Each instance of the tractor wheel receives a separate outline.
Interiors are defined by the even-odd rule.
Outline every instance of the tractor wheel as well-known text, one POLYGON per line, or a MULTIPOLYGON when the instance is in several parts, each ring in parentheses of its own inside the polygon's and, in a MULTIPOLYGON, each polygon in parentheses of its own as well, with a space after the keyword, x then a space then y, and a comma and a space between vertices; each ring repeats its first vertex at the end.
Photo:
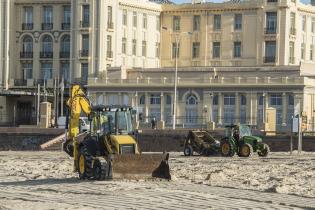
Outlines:
POLYGON ((93 169, 94 175, 94 179, 99 180, 104 180, 108 177, 106 176, 107 174, 107 166, 106 168, 107 164, 106 161, 102 162, 98 159, 96 159, 94 160, 93 169))
POLYGON ((226 140, 222 142, 221 145, 220 150, 221 148, 221 155, 226 157, 230 156, 230 157, 234 156, 235 152, 235 151, 231 142, 227 140, 226 140))
POLYGON ((241 157, 248 157, 252 156, 253 152, 253 147, 249 144, 246 143, 244 144, 240 147, 240 151, 239 152, 241 157))
POLYGON ((268 156, 268 155, 270 151, 270 149, 268 145, 264 143, 263 142, 261 146, 262 150, 261 148, 259 152, 258 150, 258 155, 262 157, 264 157, 268 156))
POLYGON ((79 152, 78 159, 78 166, 79 178, 82 179, 88 179, 92 177, 93 177, 93 157, 87 152, 87 148, 83 146, 80 150, 79 152))
POLYGON ((187 156, 192 156, 193 154, 193 149, 191 145, 187 145, 186 147, 185 145, 184 151, 184 155, 187 156))

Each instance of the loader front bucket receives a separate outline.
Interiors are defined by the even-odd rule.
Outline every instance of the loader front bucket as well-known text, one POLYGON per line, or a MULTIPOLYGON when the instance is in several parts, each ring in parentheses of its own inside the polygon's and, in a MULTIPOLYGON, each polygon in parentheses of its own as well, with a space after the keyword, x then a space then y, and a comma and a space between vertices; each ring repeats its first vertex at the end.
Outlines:
POLYGON ((163 154, 147 154, 133 155, 135 154, 116 155, 114 156, 112 165, 113 169, 113 179, 143 179, 152 177, 161 178, 169 180, 171 179, 170 169, 168 164, 168 160, 169 154, 165 153, 163 154))

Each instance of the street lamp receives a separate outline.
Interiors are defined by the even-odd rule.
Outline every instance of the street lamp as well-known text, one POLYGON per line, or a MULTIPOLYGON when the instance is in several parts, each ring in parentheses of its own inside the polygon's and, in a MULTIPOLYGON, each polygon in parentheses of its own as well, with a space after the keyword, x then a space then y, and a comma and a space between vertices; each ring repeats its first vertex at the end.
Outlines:
MULTIPOLYGON (((176 127, 176 121, 177 103, 177 90, 178 72, 178 58, 179 48, 180 36, 183 34, 192 35, 192 32, 183 32, 175 33, 171 31, 170 31, 171 35, 175 34, 176 49, 175 52, 175 71, 174 88, 174 96, 173 113, 173 128, 175 131, 176 127)), ((169 31, 169 29, 166 27, 162 27, 163 30, 169 31)))

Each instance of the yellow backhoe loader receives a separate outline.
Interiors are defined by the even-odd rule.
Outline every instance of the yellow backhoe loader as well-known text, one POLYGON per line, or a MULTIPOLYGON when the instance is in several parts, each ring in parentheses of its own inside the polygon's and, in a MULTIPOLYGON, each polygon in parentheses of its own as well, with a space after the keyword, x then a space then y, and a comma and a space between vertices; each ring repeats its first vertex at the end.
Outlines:
POLYGON ((78 172, 80 179, 91 179, 102 180, 114 178, 134 178, 151 176, 160 178, 171 179, 168 163, 168 154, 158 155, 160 154, 141 154, 138 144, 135 137, 136 132, 133 126, 133 120, 134 112, 132 107, 124 106, 103 106, 105 105, 91 106, 89 101, 80 85, 73 85, 71 88, 70 97, 67 103, 70 113, 70 117, 67 130, 67 135, 66 140, 63 144, 63 150, 74 158, 74 170, 78 172), (87 115, 90 123, 90 129, 83 135, 79 139, 79 119, 83 111, 87 115))

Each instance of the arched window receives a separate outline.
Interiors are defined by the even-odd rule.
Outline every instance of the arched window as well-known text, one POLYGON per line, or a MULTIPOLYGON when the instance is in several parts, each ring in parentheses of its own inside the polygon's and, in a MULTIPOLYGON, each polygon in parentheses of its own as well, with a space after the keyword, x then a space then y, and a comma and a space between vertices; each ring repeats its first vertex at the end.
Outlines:
POLYGON ((65 35, 61 40, 60 47, 60 51, 64 53, 69 53, 70 51, 70 37, 69 35, 65 35))
POLYGON ((145 97, 146 96, 142 95, 139 100, 139 104, 142 105, 146 104, 145 103, 145 97))
POLYGON ((28 53, 32 53, 33 51, 33 39, 29 36, 25 36, 23 40, 23 52, 28 53))
POLYGON ((45 52, 48 53, 52 53, 53 51, 53 42, 51 37, 47 35, 43 37, 42 42, 42 50, 45 54, 45 52))
POLYGON ((242 95, 241 96, 241 105, 246 105, 246 96, 242 95))
POLYGON ((197 99, 195 95, 190 95, 187 97, 186 104, 190 105, 194 105, 198 104, 198 103, 197 99))

